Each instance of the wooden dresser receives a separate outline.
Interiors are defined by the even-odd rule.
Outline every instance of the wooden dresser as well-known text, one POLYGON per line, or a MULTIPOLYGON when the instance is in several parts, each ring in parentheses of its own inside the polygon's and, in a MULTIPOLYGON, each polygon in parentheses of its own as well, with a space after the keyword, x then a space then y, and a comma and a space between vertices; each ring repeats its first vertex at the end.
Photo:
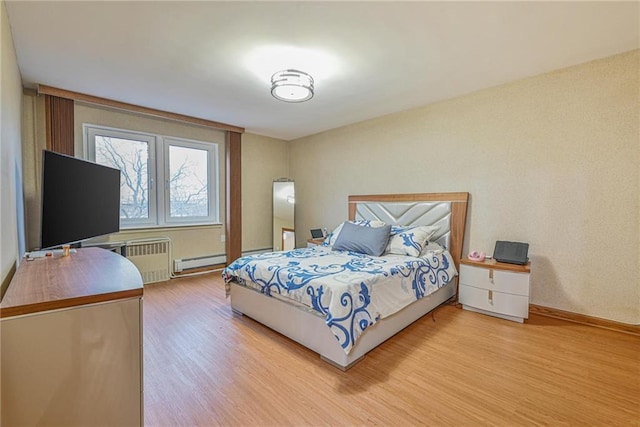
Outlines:
POLYGON ((66 257, 60 256, 39 258, 34 260, 22 260, 0 304, 2 425, 63 425, 67 426, 110 425, 127 426, 143 424, 142 329, 142 280, 138 271, 129 260, 112 252, 97 248, 84 248, 66 257))

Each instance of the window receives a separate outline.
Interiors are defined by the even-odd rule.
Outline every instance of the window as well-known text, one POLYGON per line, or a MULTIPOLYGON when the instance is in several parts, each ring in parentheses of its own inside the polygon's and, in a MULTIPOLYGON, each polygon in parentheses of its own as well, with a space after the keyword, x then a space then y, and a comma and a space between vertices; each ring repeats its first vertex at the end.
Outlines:
POLYGON ((120 169, 122 173, 120 210, 121 228, 131 228, 161 226, 199 224, 210 224, 218 222, 218 206, 217 177, 218 161, 217 144, 102 127, 84 124, 84 130, 87 158, 98 163, 120 169))

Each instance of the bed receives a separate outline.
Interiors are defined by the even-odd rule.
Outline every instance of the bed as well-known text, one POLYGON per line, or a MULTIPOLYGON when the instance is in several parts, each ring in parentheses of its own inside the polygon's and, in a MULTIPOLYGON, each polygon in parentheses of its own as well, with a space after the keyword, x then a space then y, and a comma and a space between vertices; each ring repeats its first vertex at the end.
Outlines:
POLYGON ((323 246, 262 254, 239 258, 222 271, 233 311, 247 316, 277 331, 319 354, 322 359, 345 371, 363 358, 365 354, 438 306, 457 297, 457 274, 462 251, 469 193, 423 193, 410 194, 349 196, 349 221, 360 226, 377 227, 384 223, 396 243, 407 245, 406 233, 429 232, 428 243, 415 249, 409 248, 407 253, 388 253, 389 247, 381 257, 350 251, 333 251, 332 244, 341 245, 331 234, 323 246))

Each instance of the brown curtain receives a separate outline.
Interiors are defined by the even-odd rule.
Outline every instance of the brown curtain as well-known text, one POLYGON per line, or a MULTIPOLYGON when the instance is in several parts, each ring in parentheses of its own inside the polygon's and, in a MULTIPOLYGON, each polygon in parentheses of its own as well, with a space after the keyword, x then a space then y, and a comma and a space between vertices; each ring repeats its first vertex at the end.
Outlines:
POLYGON ((241 173, 241 133, 228 131, 226 135, 226 257, 227 265, 234 261, 241 256, 242 246, 242 238, 241 173))
POLYGON ((47 150, 72 156, 74 155, 74 101, 70 99, 62 98, 50 95, 45 95, 46 136, 47 136, 46 144, 47 150))

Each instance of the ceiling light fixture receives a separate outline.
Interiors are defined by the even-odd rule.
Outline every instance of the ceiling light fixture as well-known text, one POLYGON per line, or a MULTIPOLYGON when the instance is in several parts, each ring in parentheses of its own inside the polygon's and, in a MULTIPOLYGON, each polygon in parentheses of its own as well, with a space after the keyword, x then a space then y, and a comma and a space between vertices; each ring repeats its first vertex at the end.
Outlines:
POLYGON ((306 101, 310 99, 314 96, 314 79, 308 74, 299 70, 289 69, 274 73, 271 79, 272 86, 271 89, 271 94, 277 99, 287 102, 297 103, 306 101))

